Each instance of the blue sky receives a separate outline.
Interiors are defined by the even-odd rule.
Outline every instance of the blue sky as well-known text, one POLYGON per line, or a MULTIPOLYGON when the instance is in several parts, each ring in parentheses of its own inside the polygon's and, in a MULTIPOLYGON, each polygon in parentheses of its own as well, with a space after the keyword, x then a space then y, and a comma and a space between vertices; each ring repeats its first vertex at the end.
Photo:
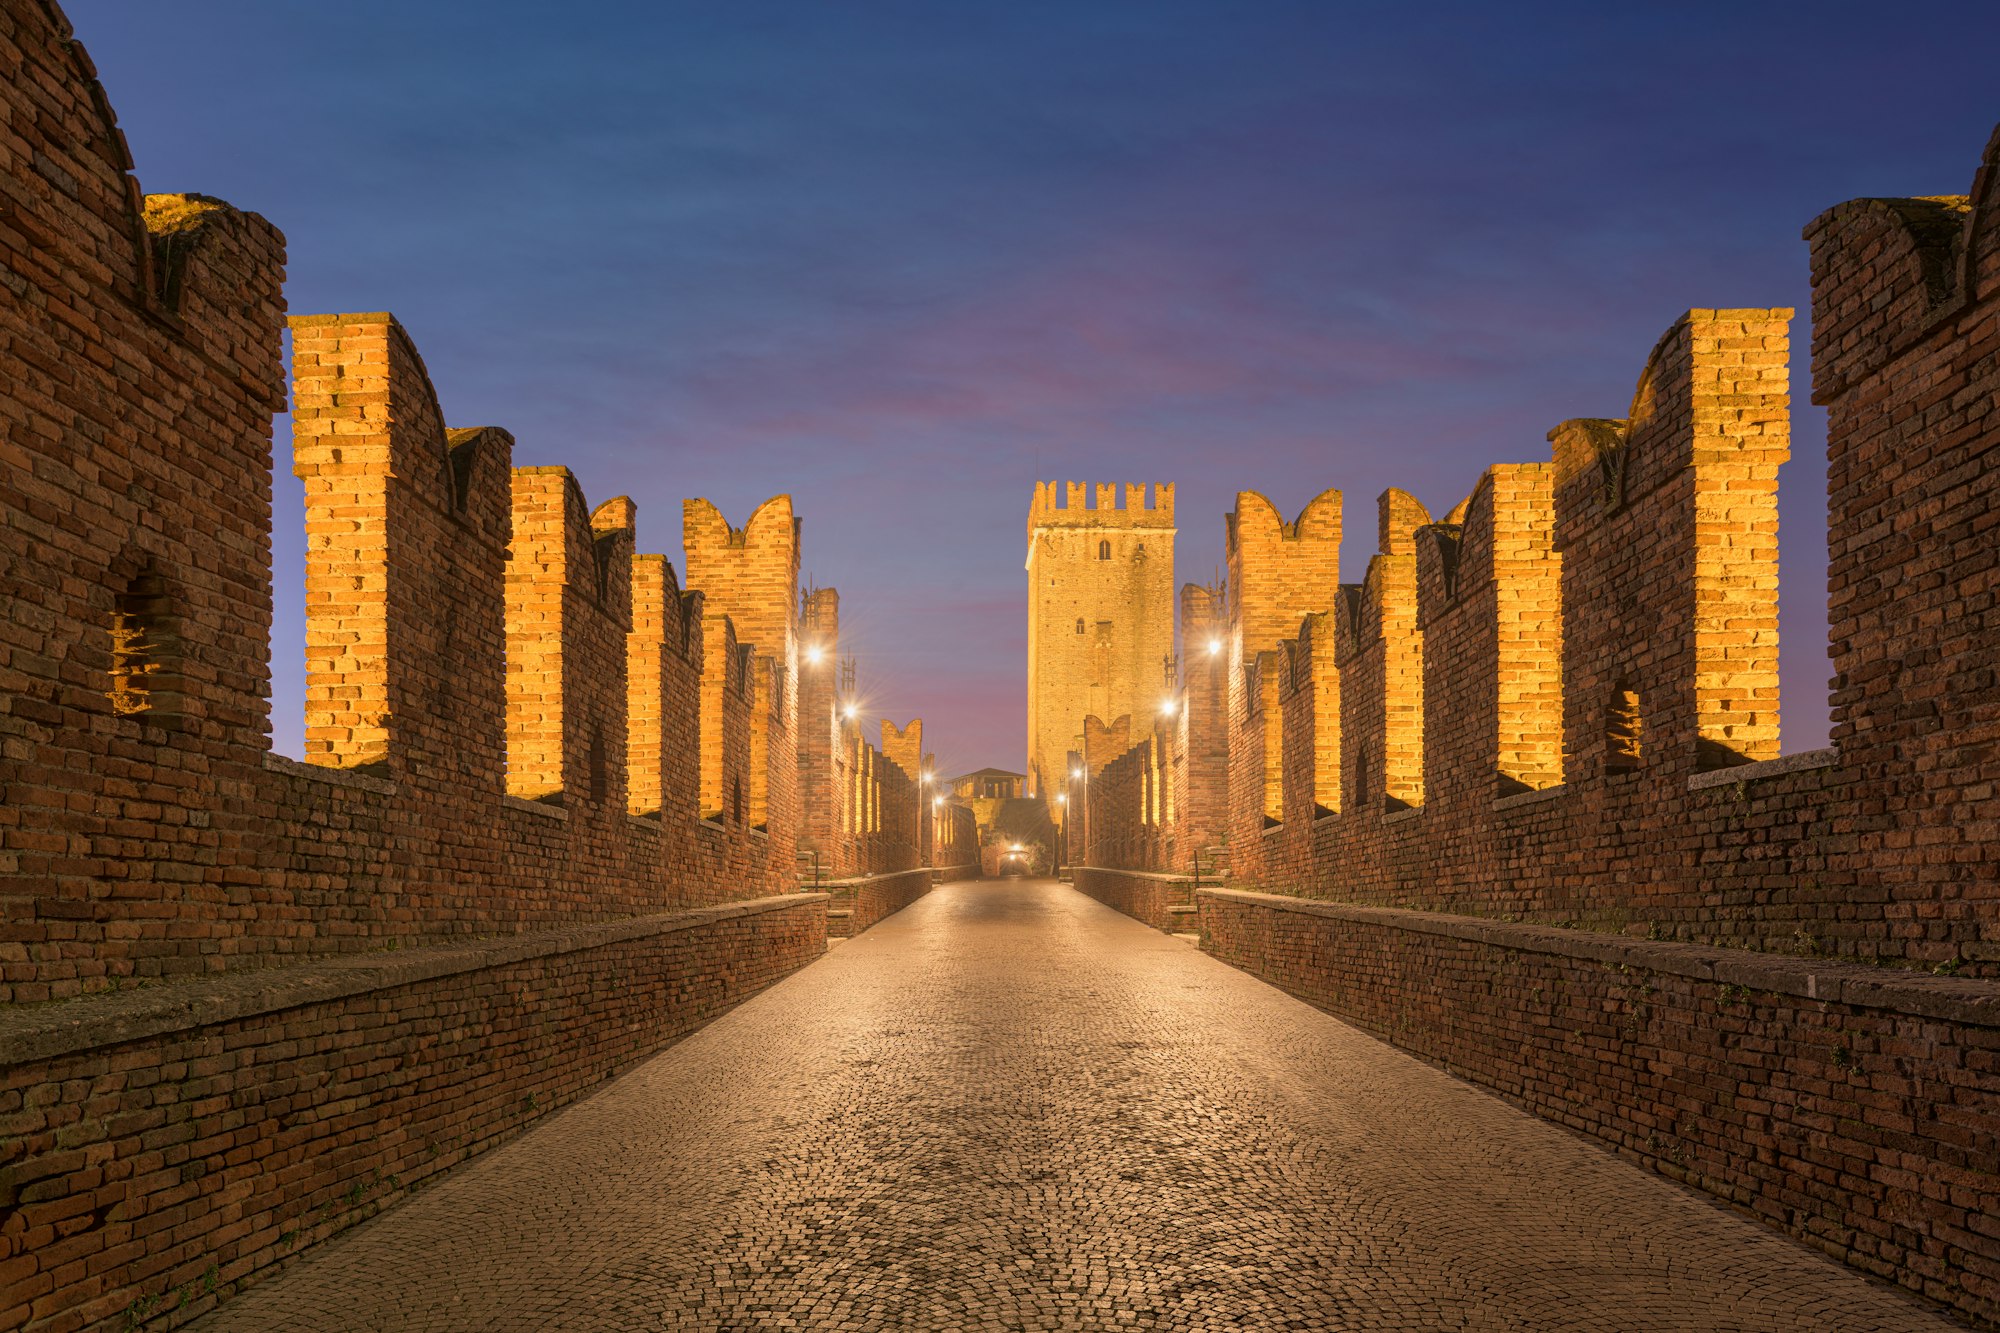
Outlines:
MULTIPOLYGON (((1926 5, 1921 22, 1864 4, 1448 5, 1139 0, 587 4, 72 0, 66 8, 97 63, 149 191, 202 190, 264 214, 287 233, 293 311, 394 310, 418 339, 452 424, 509 427, 522 464, 568 464, 594 503, 624 492, 639 503, 641 547, 679 557, 679 500, 703 494, 739 524, 765 495, 789 490, 805 520, 806 573, 843 591, 843 619, 871 704, 900 719, 921 714, 946 767, 1021 766, 1024 723, 1023 521, 1035 478, 1179 483, 1179 577, 1205 580, 1222 561, 1223 517, 1238 489, 1262 489, 1289 515, 1327 485, 1348 497, 1343 578, 1359 579, 1373 545, 1375 495, 1401 485, 1441 514, 1494 462, 1546 459, 1545 431, 1569 416, 1622 416, 1652 342, 1687 307, 1795 305, 1795 454, 1783 477, 1785 747, 1807 749, 1825 739, 1823 416, 1806 405, 1806 221, 1847 197, 1964 192, 1999 110, 2000 5, 1926 5)), ((280 436, 274 726, 281 751, 299 744, 298 501, 280 436)))

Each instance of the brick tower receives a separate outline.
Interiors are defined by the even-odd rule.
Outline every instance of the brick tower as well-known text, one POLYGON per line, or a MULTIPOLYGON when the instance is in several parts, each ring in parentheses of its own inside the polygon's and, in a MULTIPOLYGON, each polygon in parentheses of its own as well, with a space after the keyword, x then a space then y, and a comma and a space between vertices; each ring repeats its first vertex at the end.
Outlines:
POLYGON ((1032 790, 1053 808, 1069 750, 1080 750, 1086 715, 1108 724, 1129 715, 1133 744, 1149 737, 1168 689, 1166 668, 1174 643, 1174 487, 1157 483, 1148 506, 1146 484, 1127 484, 1121 505, 1117 485, 1096 485, 1091 505, 1083 483, 1037 483, 1027 525, 1029 604, 1027 767, 1032 790))

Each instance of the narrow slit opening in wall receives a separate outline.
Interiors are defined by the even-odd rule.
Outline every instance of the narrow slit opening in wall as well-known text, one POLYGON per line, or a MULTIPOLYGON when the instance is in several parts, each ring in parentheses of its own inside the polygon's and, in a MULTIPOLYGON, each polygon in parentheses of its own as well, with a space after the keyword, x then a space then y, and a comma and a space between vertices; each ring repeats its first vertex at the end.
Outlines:
POLYGON ((274 754, 300 760, 305 758, 306 667, 307 651, 306 600, 306 532, 305 485, 293 468, 292 416, 289 407, 293 356, 292 335, 288 329, 281 334, 281 376, 287 388, 287 409, 274 415, 272 437, 272 487, 271 562, 272 618, 267 653, 270 687, 268 720, 270 748, 274 754))
MULTIPOLYGON (((1827 408, 1805 402, 1799 393, 1791 405, 1791 457, 1779 468, 1778 497, 1779 541, 1779 648, 1780 750, 1784 755, 1817 749, 1829 744, 1831 709, 1827 686, 1829 627, 1827 521, 1827 408)), ((1800 330, 1794 325, 1794 359, 1799 360, 1800 330)), ((1793 365, 1795 386, 1803 368, 1793 365)))
POLYGON ((1607 775, 1634 772, 1640 765, 1643 749, 1643 718, 1640 693, 1621 680, 1613 686, 1607 697, 1604 716, 1605 768, 1607 775))
POLYGON ((114 596, 111 631, 110 700, 115 713, 156 723, 168 723, 179 715, 179 629, 166 579, 149 568, 134 576, 114 596))

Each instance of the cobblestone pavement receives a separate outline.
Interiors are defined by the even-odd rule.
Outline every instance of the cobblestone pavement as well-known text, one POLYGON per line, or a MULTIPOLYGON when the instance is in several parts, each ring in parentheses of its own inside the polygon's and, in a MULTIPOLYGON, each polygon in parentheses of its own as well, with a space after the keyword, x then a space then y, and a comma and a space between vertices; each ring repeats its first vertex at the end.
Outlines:
POLYGON ((805 1330, 1332 1329, 1879 1330, 1953 1327, 1909 1300, 1441 1073, 1059 884, 1005 881, 946 886, 525 1135, 221 1308, 204 1330, 805 1330))

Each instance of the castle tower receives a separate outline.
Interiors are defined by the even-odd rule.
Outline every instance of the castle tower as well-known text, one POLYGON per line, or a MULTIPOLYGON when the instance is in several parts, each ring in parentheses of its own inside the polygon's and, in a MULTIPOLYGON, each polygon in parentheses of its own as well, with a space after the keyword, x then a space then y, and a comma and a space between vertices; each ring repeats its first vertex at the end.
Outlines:
POLYGON ((1128 484, 1120 505, 1117 485, 1096 485, 1089 504, 1084 483, 1037 483, 1027 525, 1029 604, 1027 769, 1032 790, 1054 809, 1069 751, 1081 749, 1085 717, 1131 717, 1131 740, 1135 744, 1150 736, 1169 689, 1166 672, 1174 641, 1174 501, 1172 484, 1155 484, 1149 506, 1146 484, 1128 484))

